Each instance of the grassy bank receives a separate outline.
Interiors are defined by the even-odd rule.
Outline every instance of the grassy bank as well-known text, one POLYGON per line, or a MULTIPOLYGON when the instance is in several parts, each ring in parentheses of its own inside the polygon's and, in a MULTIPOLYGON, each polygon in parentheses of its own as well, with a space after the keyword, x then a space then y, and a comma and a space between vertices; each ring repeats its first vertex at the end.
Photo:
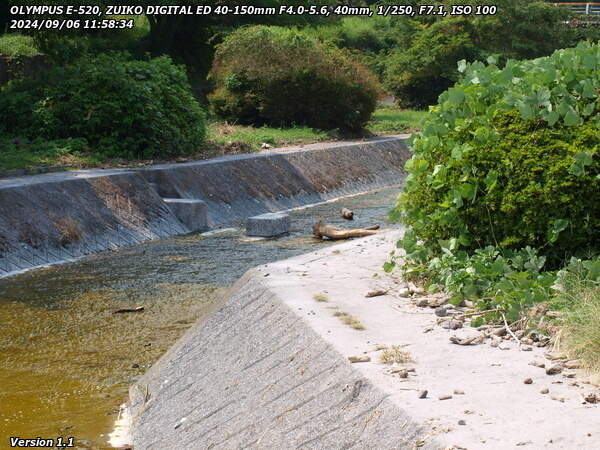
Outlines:
MULTIPOLYGON (((265 143, 271 147, 276 147, 355 138, 360 136, 344 136, 339 134, 306 127, 277 128, 271 127, 262 127, 258 128, 213 121, 209 123, 207 144, 197 152, 175 160, 179 161, 203 159, 230 154, 258 152, 265 143)), ((159 160, 138 160, 108 159, 78 140, 66 139, 51 142, 43 141, 30 142, 16 138, 0 137, 0 171, 7 171, 49 166, 67 166, 77 168, 104 167, 117 167, 153 164, 159 160)), ((422 120, 427 113, 423 111, 403 110, 394 107, 386 106, 376 110, 365 130, 364 136, 411 133, 419 129, 422 120)))

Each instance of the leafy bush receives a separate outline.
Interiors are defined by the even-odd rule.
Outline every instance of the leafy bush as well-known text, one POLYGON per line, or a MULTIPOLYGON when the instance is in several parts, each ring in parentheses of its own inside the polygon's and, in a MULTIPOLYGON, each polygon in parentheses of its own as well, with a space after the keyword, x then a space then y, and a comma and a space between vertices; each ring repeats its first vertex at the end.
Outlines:
POLYGON ((523 62, 509 61, 502 70, 490 61, 488 66, 478 62, 468 65, 463 61, 459 65, 463 75, 461 82, 440 96, 439 105, 432 109, 421 133, 416 136, 413 145, 414 154, 406 166, 410 173, 393 216, 404 220, 422 243, 419 258, 424 261, 439 254, 447 244, 469 250, 493 245, 502 249, 518 249, 528 245, 539 249, 540 254, 548 258, 549 268, 558 267, 570 257, 600 247, 600 124, 598 97, 600 81, 600 46, 583 43, 576 48, 557 51, 551 56, 523 62))
POLYGON ((33 41, 33 37, 12 33, 7 33, 9 34, 0 35, 0 54, 11 56, 32 56, 40 53, 39 52, 33 41))
POLYGON ((216 114, 227 120, 256 125, 268 124, 277 126, 290 125, 305 125, 322 129, 335 129, 356 130, 362 128, 375 108, 378 94, 378 84, 373 75, 364 67, 350 58, 340 50, 325 45, 295 30, 273 27, 257 26, 242 28, 231 35, 218 47, 211 74, 217 88, 209 97, 216 114))
POLYGON ((307 28, 303 31, 323 42, 351 51, 355 58, 366 64, 381 79, 387 65, 386 56, 393 48, 397 51, 408 49, 417 28, 416 23, 401 16, 383 16, 375 15, 367 20, 361 17, 344 17, 335 22, 321 25, 311 28, 307 28))
MULTIPOLYGON (((564 26, 564 21, 573 16, 569 8, 558 8, 540 0, 499 0, 494 3, 498 10, 494 15, 474 15, 462 17, 448 16, 444 18, 435 18, 424 16, 417 19, 427 22, 415 29, 411 44, 408 49, 401 48, 390 54, 384 76, 385 85, 398 99, 403 107, 423 107, 436 103, 437 97, 458 79, 456 64, 461 59, 472 61, 497 54, 502 62, 510 58, 527 59, 550 55, 554 50, 575 45, 578 40, 597 34, 592 27, 587 32, 564 26)), ((482 0, 453 1, 446 3, 480 5, 490 3, 482 0)))
POLYGON ((5 117, 4 133, 33 139, 39 137, 50 140, 72 138, 84 138, 95 152, 106 156, 127 158, 167 156, 189 153, 197 150, 202 143, 205 135, 205 116, 189 89, 185 73, 181 67, 173 65, 168 56, 145 61, 134 61, 119 53, 83 59, 71 65, 50 70, 43 81, 25 80, 15 80, 0 91, 0 116, 5 117))
POLYGON ((417 34, 408 50, 398 50, 389 58, 385 72, 386 87, 393 93, 402 107, 423 107, 435 103, 438 95, 456 82, 459 74, 456 70, 456 62, 463 59, 474 60, 478 58, 480 54, 473 40, 470 21, 461 18, 437 22, 417 34))
MULTIPOLYGON (((486 311, 501 310, 510 322, 517 320, 521 311, 537 303, 549 301, 554 292, 552 288, 556 280, 556 273, 545 271, 545 257, 539 255, 537 250, 530 247, 518 250, 502 250, 492 246, 478 249, 471 253, 459 249, 455 241, 442 242, 443 251, 437 256, 430 258, 423 258, 426 254, 416 238, 414 232, 410 231, 404 237, 402 245, 409 256, 410 263, 405 266, 404 278, 426 281, 426 287, 430 290, 442 290, 452 295, 450 302, 456 305, 462 304, 465 299, 475 302, 479 309, 486 311)), ((499 318, 498 312, 491 312, 474 322, 474 326, 482 321, 499 318)))

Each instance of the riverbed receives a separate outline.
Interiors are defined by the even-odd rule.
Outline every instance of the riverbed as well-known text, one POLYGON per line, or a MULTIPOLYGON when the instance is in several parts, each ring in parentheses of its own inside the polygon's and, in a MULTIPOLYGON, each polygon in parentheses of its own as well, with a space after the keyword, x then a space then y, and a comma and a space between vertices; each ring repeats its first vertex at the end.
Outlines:
POLYGON ((9 436, 52 438, 74 436, 80 448, 108 448, 107 439, 119 412, 119 405, 126 401, 128 388, 195 322, 217 308, 227 288, 250 267, 312 251, 334 243, 313 239, 310 227, 320 219, 347 228, 378 224, 390 229, 394 225, 386 224, 387 212, 394 202, 400 188, 393 187, 290 212, 293 227, 289 234, 273 239, 261 239, 245 237, 241 224, 234 224, 228 229, 202 234, 192 234, 143 244, 87 257, 76 262, 39 269, 0 281, 0 434, 0 442, 7 443, 9 436), (355 211, 355 221, 345 221, 338 214, 342 206, 355 211), (114 313, 120 309, 132 309, 143 307, 141 312, 114 313))

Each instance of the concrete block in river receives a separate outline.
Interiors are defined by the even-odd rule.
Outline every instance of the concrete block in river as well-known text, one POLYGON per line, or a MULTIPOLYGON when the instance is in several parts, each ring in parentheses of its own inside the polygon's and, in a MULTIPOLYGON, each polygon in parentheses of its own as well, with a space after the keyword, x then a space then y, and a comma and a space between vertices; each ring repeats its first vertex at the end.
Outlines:
POLYGON ((208 207, 204 201, 196 199, 165 198, 164 201, 169 207, 178 219, 181 222, 191 231, 202 231, 208 229, 207 220, 208 207))
POLYGON ((247 235, 252 236, 270 237, 289 232, 290 228, 290 218, 288 214, 280 213, 268 213, 252 217, 247 220, 246 229, 247 235))

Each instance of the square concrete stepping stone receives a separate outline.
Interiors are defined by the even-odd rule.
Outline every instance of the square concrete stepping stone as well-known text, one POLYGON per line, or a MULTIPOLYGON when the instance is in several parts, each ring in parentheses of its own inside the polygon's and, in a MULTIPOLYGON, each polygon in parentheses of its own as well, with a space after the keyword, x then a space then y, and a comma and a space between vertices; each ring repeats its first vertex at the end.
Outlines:
POLYGON ((207 216, 208 208, 207 204, 203 201, 196 199, 163 198, 163 200, 169 207, 176 217, 181 222, 192 232, 199 231, 203 231, 208 229, 207 220, 207 216))
POLYGON ((264 214, 248 218, 246 226, 246 234, 250 236, 271 237, 283 234, 289 232, 291 223, 289 215, 284 213, 267 213, 264 214))

